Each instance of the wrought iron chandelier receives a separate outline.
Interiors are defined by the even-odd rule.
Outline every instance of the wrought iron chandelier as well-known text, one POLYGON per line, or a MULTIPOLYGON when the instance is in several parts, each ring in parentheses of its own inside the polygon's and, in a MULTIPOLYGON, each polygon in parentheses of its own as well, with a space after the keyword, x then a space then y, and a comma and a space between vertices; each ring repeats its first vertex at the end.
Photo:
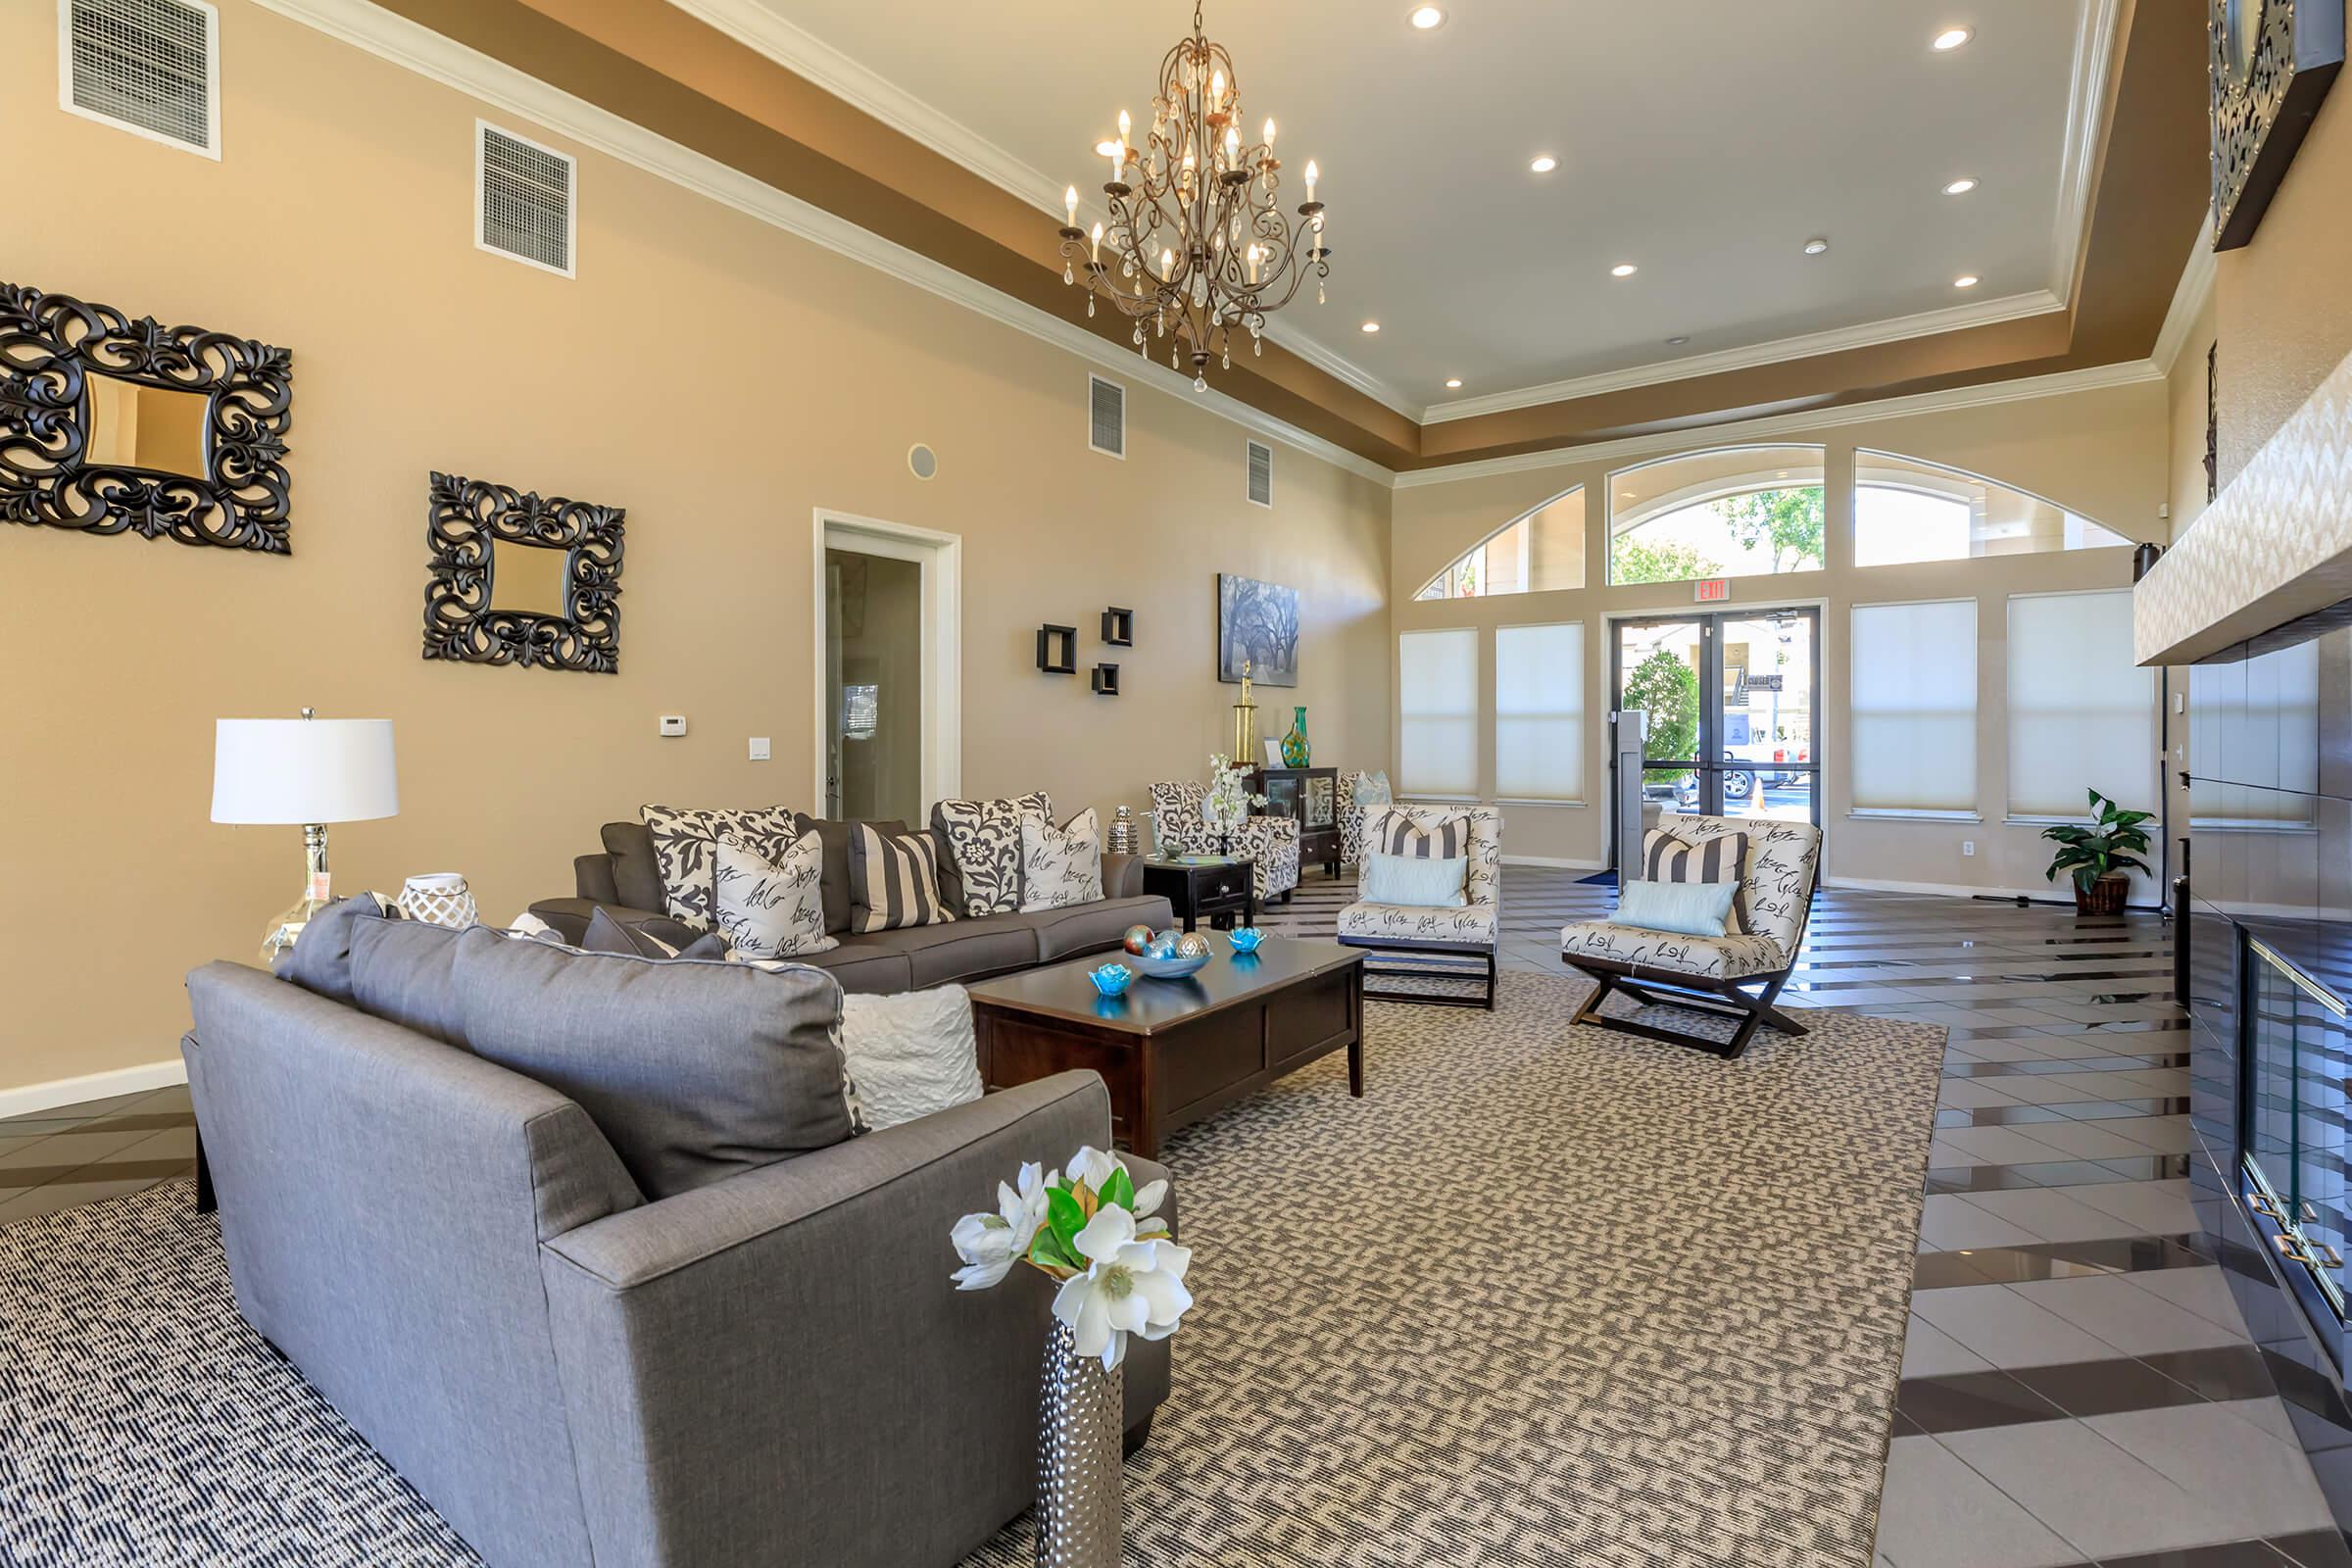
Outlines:
POLYGON ((1329 257, 1324 204, 1314 196, 1320 172, 1310 159, 1303 172, 1305 198, 1291 220, 1280 211, 1280 161, 1274 156, 1275 122, 1267 119, 1258 143, 1244 142, 1238 76, 1227 49, 1205 38, 1198 0, 1191 36, 1174 45, 1164 58, 1144 149, 1130 145, 1133 123, 1122 109, 1116 136, 1101 142, 1095 152, 1110 161, 1110 178, 1104 185, 1111 222, 1079 229, 1076 186, 1065 191, 1066 220, 1060 231, 1067 285, 1085 269, 1090 318, 1098 295, 1135 322, 1133 343, 1147 355, 1153 337, 1169 338, 1170 368, 1180 369, 1188 350, 1198 390, 1206 390, 1205 369, 1213 357, 1230 369, 1233 336, 1245 329, 1260 354, 1266 317, 1288 305, 1311 272, 1321 303, 1329 257))

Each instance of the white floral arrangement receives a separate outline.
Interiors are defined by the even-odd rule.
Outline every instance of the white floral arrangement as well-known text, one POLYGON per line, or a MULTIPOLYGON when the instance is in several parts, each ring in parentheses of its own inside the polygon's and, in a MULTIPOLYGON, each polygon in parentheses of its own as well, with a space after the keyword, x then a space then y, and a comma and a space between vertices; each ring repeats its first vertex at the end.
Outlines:
POLYGON ((1209 783, 1200 807, 1203 821, 1225 833, 1238 829, 1247 818, 1250 807, 1266 805, 1267 796, 1250 791, 1247 785, 1250 770, 1245 766, 1237 766, 1225 754, 1212 754, 1209 760, 1210 767, 1209 783))
POLYGON ((1084 1146, 1072 1156, 1067 1172, 1043 1173, 1034 1161, 1020 1167, 1017 1187, 1000 1182, 997 1212, 966 1214, 952 1229, 951 1240, 964 1266, 952 1275, 959 1291, 994 1288, 1021 1261, 1062 1283, 1053 1302, 1053 1315, 1071 1330, 1077 1355, 1100 1359, 1106 1373, 1122 1364, 1129 1334, 1154 1341, 1172 1336, 1194 1299, 1184 1284, 1192 1250, 1174 1243, 1167 1223, 1155 1216, 1168 1192, 1166 1180, 1153 1180, 1138 1191, 1125 1164, 1111 1153, 1084 1146))

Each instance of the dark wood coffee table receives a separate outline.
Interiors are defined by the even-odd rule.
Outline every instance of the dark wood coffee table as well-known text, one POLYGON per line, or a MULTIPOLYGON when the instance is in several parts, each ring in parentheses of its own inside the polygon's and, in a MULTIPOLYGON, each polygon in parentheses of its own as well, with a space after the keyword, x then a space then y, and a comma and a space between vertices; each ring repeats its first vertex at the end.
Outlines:
POLYGON ((1330 943, 1270 936, 1253 958, 1232 954, 1222 938, 1210 938, 1217 955, 1200 974, 1173 982, 1138 976, 1124 996, 1109 1000, 1097 995, 1086 972, 1118 956, 1096 955, 970 985, 981 1072, 990 1087, 1009 1087, 1080 1067, 1100 1072, 1109 1087, 1114 1137, 1141 1156, 1155 1157, 1165 1137, 1319 1057, 1346 1048, 1351 1096, 1362 1098, 1362 951, 1330 943))

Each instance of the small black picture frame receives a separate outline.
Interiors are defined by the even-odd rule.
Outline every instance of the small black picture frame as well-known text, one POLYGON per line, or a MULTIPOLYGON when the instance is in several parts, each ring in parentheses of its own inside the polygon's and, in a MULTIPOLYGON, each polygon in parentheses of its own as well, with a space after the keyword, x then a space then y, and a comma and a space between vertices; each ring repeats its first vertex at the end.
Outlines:
POLYGON ((1076 669, 1077 629, 1073 626, 1047 623, 1041 626, 1037 634, 1036 655, 1037 668, 1046 673, 1075 675, 1076 669))
POLYGON ((1101 639, 1106 646, 1123 647, 1132 646, 1134 637, 1134 612, 1130 609, 1113 607, 1103 610, 1101 620, 1101 639))
POLYGON ((1119 664, 1102 662, 1095 665, 1092 671, 1092 689, 1096 695, 1115 697, 1119 694, 1119 664))
POLYGON ((594 673, 617 673, 619 586, 625 514, 622 509, 516 491, 507 486, 435 471, 430 476, 428 513, 429 577, 424 600, 423 658, 491 664, 536 665, 594 673), (564 612, 560 614, 494 609, 496 548, 499 544, 564 552, 564 612))

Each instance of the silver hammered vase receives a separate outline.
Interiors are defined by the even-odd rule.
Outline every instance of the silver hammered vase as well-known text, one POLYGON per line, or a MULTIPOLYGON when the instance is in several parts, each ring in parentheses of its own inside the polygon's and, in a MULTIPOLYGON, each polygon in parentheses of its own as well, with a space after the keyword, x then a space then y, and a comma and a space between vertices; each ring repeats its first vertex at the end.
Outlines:
POLYGON ((1035 1562, 1042 1568, 1117 1568, 1121 1560, 1121 1516, 1123 1501, 1123 1368, 1105 1372, 1099 1359, 1077 1355, 1070 1327, 1056 1322, 1045 1348, 1041 1393, 1035 1562))

